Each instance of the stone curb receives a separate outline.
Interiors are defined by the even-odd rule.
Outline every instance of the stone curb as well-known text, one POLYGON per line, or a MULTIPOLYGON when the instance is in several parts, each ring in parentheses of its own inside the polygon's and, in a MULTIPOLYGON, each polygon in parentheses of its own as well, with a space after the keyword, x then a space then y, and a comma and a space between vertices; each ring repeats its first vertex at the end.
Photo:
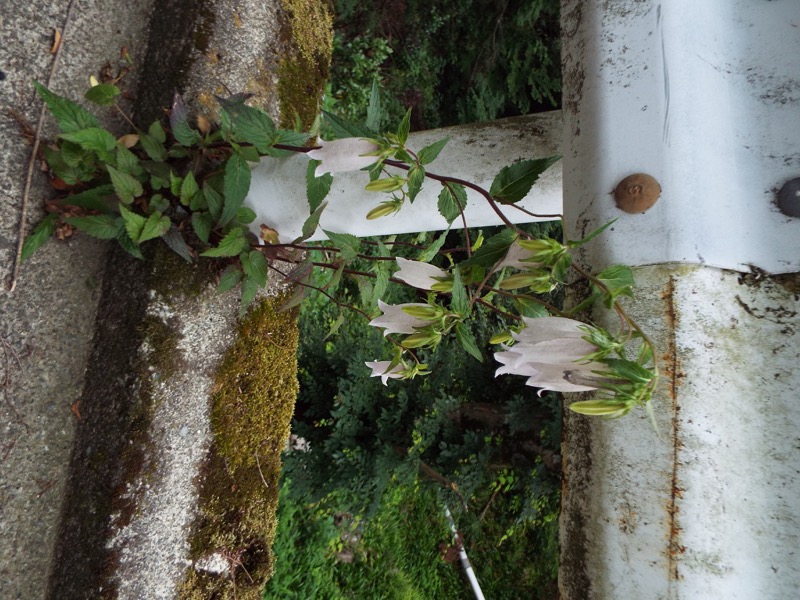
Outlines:
MULTIPOLYGON (((0 596, 7 598, 175 598, 189 564, 189 539, 211 441, 208 407, 216 370, 234 339, 239 307, 235 293, 220 297, 213 292, 213 274, 179 265, 170 254, 159 252, 152 262, 135 261, 114 248, 103 262, 104 246, 81 238, 65 246, 50 243, 25 264, 17 291, 6 297, 0 310, 7 371, 18 365, 7 388, 6 423, 0 465, 0 532, 5 540, 0 547, 0 596)), ((132 55, 147 55, 138 67, 139 81, 135 119, 142 124, 163 115, 176 89, 198 101, 189 107, 208 112, 213 95, 245 90, 275 116, 277 108, 277 56, 286 49, 279 36, 286 20, 279 0, 270 2, 220 0, 163 2, 115 3, 113 7, 77 2, 54 90, 79 99, 87 79, 107 57, 117 58, 122 37, 132 55)), ((45 15, 58 25, 65 13, 58 2, 36 1, 1 11, 0 69, 42 50, 48 29, 45 15), (15 35, 31 36, 38 35, 36 47, 8 53, 15 35)), ((12 257, 20 190, 13 186, 3 200, 3 254, 12 257)), ((15 148, 1 165, 5 181, 23 181, 29 148, 15 148)), ((31 78, 46 80, 47 53, 9 78, 15 89, 25 91, 31 78)), ((31 197, 31 205, 52 194, 42 184, 31 197)), ((27 103, 25 117, 35 123, 38 102, 27 103)), ((38 206, 31 209, 30 222, 39 220, 38 206)), ((239 589, 239 598, 254 595, 239 589)), ((15 125, 2 121, 5 130, 15 125)))

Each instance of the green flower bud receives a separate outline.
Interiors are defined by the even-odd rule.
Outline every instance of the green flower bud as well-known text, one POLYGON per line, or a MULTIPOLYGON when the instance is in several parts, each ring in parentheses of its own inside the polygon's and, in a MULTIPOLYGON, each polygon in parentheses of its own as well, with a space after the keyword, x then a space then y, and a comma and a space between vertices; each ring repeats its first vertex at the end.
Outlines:
POLYGON ((575 402, 569 405, 570 410, 581 414, 593 416, 603 416, 609 418, 616 418, 624 415, 628 413, 633 405, 621 400, 608 399, 604 400, 592 400, 575 402))
POLYGON ((365 219, 372 220, 396 213, 401 207, 402 203, 392 202, 383 202, 368 212, 365 219))
POLYGON ((422 320, 431 321, 439 319, 442 315, 442 311, 440 307, 426 306, 404 305, 402 307, 403 312, 411 316, 422 320))
POLYGON ((366 191, 383 192, 392 192, 401 189, 406 182, 406 179, 397 176, 390 177, 369 182, 365 187, 366 191))
POLYGON ((423 330, 408 336, 402 341, 401 345, 405 348, 417 348, 435 346, 441 341, 441 334, 434 331, 425 331, 423 330))
POLYGON ((493 345, 498 344, 507 343, 513 340, 513 337, 511 331, 507 330, 495 335, 490 339, 489 343, 493 345))

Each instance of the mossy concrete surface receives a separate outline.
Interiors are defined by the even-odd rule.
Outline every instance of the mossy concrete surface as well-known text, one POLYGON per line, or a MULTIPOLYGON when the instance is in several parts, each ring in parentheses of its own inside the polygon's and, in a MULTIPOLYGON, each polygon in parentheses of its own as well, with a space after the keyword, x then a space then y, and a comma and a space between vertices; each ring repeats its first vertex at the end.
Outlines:
MULTIPOLYGON (((52 242, 24 264, 16 290, 0 302, 3 368, 3 431, 0 449, 0 598, 175 598, 181 585, 185 597, 214 597, 209 584, 226 598, 235 582, 238 597, 254 596, 270 571, 280 449, 287 435, 296 387, 293 356, 296 333, 293 312, 275 316, 273 304, 256 304, 241 325, 242 340, 236 342, 239 311, 237 293, 218 297, 213 290, 218 274, 209 261, 188 265, 161 248, 142 263, 115 249, 105 261, 107 246, 80 237, 65 244, 52 242), (208 564, 223 555, 230 569, 210 584, 208 564), (226 381, 253 392, 246 398, 230 394, 226 381), (281 373, 278 383, 270 379, 271 368, 281 373), (243 362, 251 344, 256 352, 243 362), (223 370, 216 372, 230 348, 223 370)), ((325 28, 323 3, 305 1, 288 12, 281 2, 215 0, 167 3, 75 0, 53 89, 67 97, 80 100, 90 76, 130 69, 122 80, 123 106, 140 124, 165 115, 175 90, 183 94, 192 110, 214 119, 213 95, 247 91, 277 119, 310 123, 316 113, 328 68, 330 36, 309 62, 293 39, 299 16, 313 15, 308 22, 325 28), (278 73, 282 63, 298 65, 291 76, 312 81, 295 96, 281 92, 278 73)), ((36 124, 39 104, 34 97, 30 80, 47 81, 54 27, 62 28, 68 2, 13 1, 0 7, 0 64, 3 111, 0 117, 2 235, 0 249, 10 272, 28 155, 26 124, 36 124)), ((42 216, 42 200, 53 196, 37 166, 26 231, 42 216)), ((109 109, 104 116, 122 134, 122 123, 109 109)))

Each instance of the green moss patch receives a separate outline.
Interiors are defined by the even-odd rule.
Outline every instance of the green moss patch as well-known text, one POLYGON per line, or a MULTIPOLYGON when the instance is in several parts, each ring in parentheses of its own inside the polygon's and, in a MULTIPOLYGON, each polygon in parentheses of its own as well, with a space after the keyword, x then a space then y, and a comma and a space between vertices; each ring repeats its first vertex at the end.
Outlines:
POLYGON ((279 102, 282 127, 293 127, 298 122, 305 131, 309 130, 320 111, 320 102, 328 80, 333 43, 333 18, 325 3, 318 0, 282 0, 282 5, 288 17, 282 28, 282 36, 289 49, 279 63, 279 102))
POLYGON ((284 299, 272 298, 263 301, 249 312, 240 324, 237 339, 226 355, 217 375, 212 402, 212 430, 214 437, 209 459, 202 475, 199 510, 192 541, 191 558, 196 561, 213 556, 222 557, 228 567, 221 574, 190 568, 179 594, 179 598, 204 600, 236 597, 240 600, 260 598, 264 583, 273 572, 272 544, 275 534, 281 464, 280 455, 288 436, 298 390, 296 353, 298 341, 297 310, 279 313, 276 309, 284 299))

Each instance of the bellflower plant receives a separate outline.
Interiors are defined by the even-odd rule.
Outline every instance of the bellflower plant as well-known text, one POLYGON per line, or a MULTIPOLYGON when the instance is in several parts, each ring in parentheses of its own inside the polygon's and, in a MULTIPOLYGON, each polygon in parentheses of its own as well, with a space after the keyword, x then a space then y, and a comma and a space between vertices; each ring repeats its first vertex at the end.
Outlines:
MULTIPOLYGON (((105 240, 115 240, 130 254, 143 260, 142 244, 159 240, 188 262, 218 259, 220 292, 241 286, 243 311, 275 272, 296 286, 288 307, 301 302, 307 289, 316 289, 341 306, 368 318, 394 346, 394 358, 365 364, 386 385, 390 379, 409 379, 428 372, 416 353, 434 352, 443 338, 451 335, 470 356, 483 361, 481 342, 468 323, 477 307, 494 312, 506 330, 489 341, 503 346, 493 355, 501 365, 495 373, 524 376, 531 387, 560 392, 594 392, 595 398, 571 403, 571 410, 587 414, 619 417, 635 406, 649 407, 658 378, 655 347, 619 301, 634 294, 631 269, 619 264, 592 274, 573 262, 573 250, 604 231, 610 223, 579 240, 536 237, 519 229, 507 215, 558 157, 520 160, 500 170, 488 188, 428 170, 449 141, 443 138, 415 151, 407 145, 411 119, 409 110, 394 131, 379 131, 380 109, 376 91, 365 124, 352 124, 326 113, 313 133, 279 129, 265 111, 247 105, 245 94, 220 99, 219 126, 204 121, 194 128, 181 98, 176 95, 168 121, 120 138, 101 128, 96 117, 81 106, 36 84, 36 89, 54 116, 60 130, 57 142, 42 146, 50 174, 62 196, 48 205, 51 210, 26 239, 21 236, 15 268, 51 237, 67 238, 77 231, 105 240), (424 185, 438 186, 438 209, 449 225, 462 224, 466 245, 446 249, 448 230, 427 247, 407 246, 398 257, 392 242, 363 241, 352 235, 325 230, 330 243, 308 243, 318 228, 334 173, 365 170, 365 189, 383 198, 366 216, 371 220, 411 209, 424 185), (320 164, 305 174, 309 213, 299 238, 281 244, 280 232, 256 220, 259 216, 243 204, 250 186, 250 164, 288 153, 305 153, 320 164), (465 212, 468 190, 487 203, 507 227, 489 239, 471 239, 465 212), (589 297, 567 314, 542 296, 567 284, 570 274, 588 281, 589 297), (615 311, 618 332, 584 324, 568 317, 595 306, 615 311), (390 284, 403 284, 425 293, 425 301, 393 305, 382 300, 390 284), (346 279, 357 284, 363 308, 354 307, 352 287, 342 292, 339 284, 346 279), (438 254, 446 257, 443 268, 430 264, 438 254), (255 233, 261 231, 267 245, 260 245, 255 233), (283 272, 282 262, 294 263, 293 268, 283 272), (336 139, 317 140, 319 132, 336 139), (362 261, 375 259, 369 268, 362 261)), ((94 86, 85 98, 102 106, 114 105, 121 91, 110 83, 94 86)))

